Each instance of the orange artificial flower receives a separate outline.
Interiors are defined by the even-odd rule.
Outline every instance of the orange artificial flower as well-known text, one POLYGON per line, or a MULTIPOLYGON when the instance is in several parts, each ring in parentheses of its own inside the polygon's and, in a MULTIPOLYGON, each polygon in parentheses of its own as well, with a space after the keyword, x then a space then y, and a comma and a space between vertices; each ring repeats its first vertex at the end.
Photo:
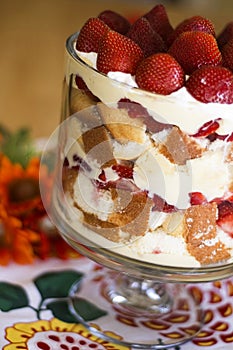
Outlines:
POLYGON ((32 264, 36 258, 45 259, 53 255, 63 259, 80 256, 63 241, 54 227, 53 234, 46 232, 42 224, 43 220, 48 219, 40 194, 39 181, 43 181, 44 185, 48 188, 45 201, 49 201, 51 185, 53 180, 52 174, 51 176, 45 167, 40 167, 40 159, 37 157, 31 159, 25 169, 19 164, 14 164, 5 155, 0 155, 0 265, 6 265, 12 260, 20 264, 32 264))
POLYGON ((25 169, 19 164, 14 164, 5 156, 0 157, 0 199, 2 203, 7 211, 9 215, 21 215, 25 213, 29 210, 31 211, 35 209, 40 210, 43 208, 39 189, 39 173, 40 163, 39 158, 35 158, 31 159, 26 169, 25 169))

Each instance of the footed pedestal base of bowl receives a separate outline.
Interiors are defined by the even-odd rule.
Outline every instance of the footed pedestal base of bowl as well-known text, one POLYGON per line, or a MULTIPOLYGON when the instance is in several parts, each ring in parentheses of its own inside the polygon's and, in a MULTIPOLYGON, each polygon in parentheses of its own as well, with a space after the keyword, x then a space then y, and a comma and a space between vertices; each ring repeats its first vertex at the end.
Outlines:
POLYGON ((70 310, 80 324, 81 323, 94 335, 107 341, 127 347, 137 349, 163 349, 174 348, 188 341, 197 335, 201 328, 203 323, 203 315, 198 302, 185 285, 173 283, 170 284, 158 283, 154 281, 131 277, 126 274, 103 269, 104 273, 98 282, 98 286, 99 290, 97 300, 93 300, 93 292, 92 288, 88 288, 88 276, 85 277, 81 285, 78 283, 71 288, 70 295, 70 299, 69 304, 70 310), (82 295, 89 299, 90 302, 98 306, 98 309, 103 311, 102 315, 96 320, 86 318, 82 317, 82 311, 79 306, 79 300, 82 295))

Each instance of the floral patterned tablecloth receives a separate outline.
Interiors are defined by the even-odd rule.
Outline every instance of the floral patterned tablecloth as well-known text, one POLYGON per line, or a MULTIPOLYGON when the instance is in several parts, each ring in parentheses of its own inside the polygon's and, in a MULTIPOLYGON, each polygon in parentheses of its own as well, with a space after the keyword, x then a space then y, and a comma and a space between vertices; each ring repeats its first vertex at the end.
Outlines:
MULTIPOLYGON (((64 261, 54 258, 44 261, 38 261, 32 265, 21 266, 16 264, 11 264, 6 267, 0 267, 0 348, 4 350, 17 350, 21 349, 40 350, 64 350, 93 349, 102 350, 127 349, 97 338, 89 333, 83 326, 74 321, 67 307, 67 297, 69 289, 75 280, 88 276, 88 284, 85 288, 91 296, 91 302, 85 299, 85 293, 81 296, 79 302, 85 312, 93 313, 93 323, 98 318, 105 319, 105 311, 98 308, 100 298, 104 297, 101 291, 101 283, 104 273, 102 268, 86 258, 75 259, 64 261)), ((177 347, 173 350, 195 350, 199 349, 214 350, 229 350, 233 348, 233 278, 226 280, 202 285, 196 284, 189 287, 192 292, 202 305, 205 315, 205 322, 202 330, 196 338, 181 347, 177 347)), ((116 310, 116 318, 119 323, 118 333, 111 334, 111 324, 107 323, 101 330, 115 337, 122 337, 121 330, 137 333, 137 323, 132 317, 121 314, 116 310)), ((180 323, 180 330, 185 328, 185 318, 174 321, 180 323)), ((155 327, 156 323, 152 325, 145 323, 145 327, 155 327)), ((164 326, 164 331, 169 335, 169 328, 164 326)))

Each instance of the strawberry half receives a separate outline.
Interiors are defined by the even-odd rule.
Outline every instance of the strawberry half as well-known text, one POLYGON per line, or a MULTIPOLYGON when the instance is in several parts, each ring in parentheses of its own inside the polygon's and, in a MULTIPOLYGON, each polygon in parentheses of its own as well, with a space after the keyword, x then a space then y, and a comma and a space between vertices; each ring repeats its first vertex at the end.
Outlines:
POLYGON ((216 39, 210 34, 203 32, 188 31, 180 34, 178 38, 172 44, 168 51, 172 56, 174 56, 183 68, 186 74, 191 74, 195 70, 203 65, 210 65, 215 66, 221 64, 222 60, 221 52, 218 47, 216 39))
POLYGON ((139 87, 148 91, 164 95, 167 95, 177 90, 183 86, 185 77, 184 72, 180 65, 172 56, 166 53, 158 53, 148 57, 141 62, 137 69, 135 79, 139 87))
POLYGON ((233 36, 232 39, 225 45, 224 45, 222 49, 223 65, 228 68, 232 71, 233 71, 233 36))
POLYGON ((144 57, 142 49, 133 41, 129 38, 122 35, 114 31, 110 30, 106 34, 101 41, 97 58, 97 69, 101 72, 106 74, 111 71, 118 71, 128 73, 134 75, 136 71, 136 67, 143 58, 144 57))
POLYGON ((112 169, 117 173, 120 178, 125 178, 132 179, 133 177, 133 169, 132 165, 130 166, 128 165, 116 164, 112 166, 112 169))
POLYGON ((226 43, 232 39, 233 39, 233 21, 232 21, 228 23, 227 23, 225 27, 223 29, 219 34, 217 38, 217 41, 220 48, 222 48, 226 43))
POLYGON ((110 10, 105 10, 98 15, 98 19, 99 18, 105 23, 113 30, 116 31, 121 34, 125 34, 129 31, 130 27, 130 24, 128 20, 124 17, 118 13, 110 10))
POLYGON ((126 36, 130 38, 140 46, 144 53, 144 56, 147 57, 153 54, 158 52, 162 52, 166 51, 166 46, 162 38, 158 33, 154 31, 151 25, 147 19, 143 17, 141 17, 133 24, 132 25, 126 36))
POLYGON ((193 97, 202 102, 207 103, 211 102, 216 103, 229 104, 233 103, 233 73, 225 67, 219 66, 214 67, 210 66, 204 66, 194 72, 189 78, 186 83, 186 87, 189 92, 193 97))
POLYGON ((160 35, 164 40, 166 42, 168 37, 170 36, 174 29, 171 25, 165 8, 162 4, 157 4, 159 5, 154 6, 150 11, 143 16, 144 17, 149 21, 152 27, 156 32, 160 34, 160 35))
POLYGON ((98 18, 91 18, 87 20, 87 21, 81 29, 76 43, 76 49, 83 52, 98 52, 99 45, 100 41, 102 38, 110 28, 101 20, 98 18))
POLYGON ((201 192, 192 192, 190 193, 189 194, 190 200, 190 204, 193 205, 200 205, 205 204, 207 203, 207 199, 206 198, 201 192))
POLYGON ((169 38, 169 42, 170 44, 182 33, 188 31, 197 31, 206 32, 213 35, 215 38, 215 29, 213 24, 211 21, 204 17, 197 15, 184 20, 185 21, 180 22, 173 32, 169 38))
POLYGON ((215 133, 219 127, 220 126, 218 121, 216 120, 212 120, 205 123, 198 129, 197 133, 196 133, 191 136, 196 137, 207 137, 215 133))
POLYGON ((229 201, 226 200, 218 204, 218 218, 217 223, 219 227, 221 227, 222 230, 228 233, 233 235, 233 203, 229 201))

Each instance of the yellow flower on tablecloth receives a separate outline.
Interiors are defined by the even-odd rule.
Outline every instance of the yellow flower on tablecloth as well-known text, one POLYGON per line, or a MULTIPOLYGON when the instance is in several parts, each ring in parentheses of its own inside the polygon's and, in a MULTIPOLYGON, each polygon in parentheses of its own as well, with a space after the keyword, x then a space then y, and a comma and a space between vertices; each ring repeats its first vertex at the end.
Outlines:
MULTIPOLYGON (((90 333, 85 327, 79 324, 66 323, 55 318, 48 320, 41 320, 29 323, 17 323, 11 327, 7 327, 5 338, 11 343, 4 346, 3 350, 17 350, 21 349, 30 350, 56 350, 61 348, 69 350, 81 350, 84 346, 85 349, 108 350, 125 350, 129 348, 118 345, 115 345, 105 340, 98 338, 90 333)), ((121 338, 115 334, 106 331, 105 334, 117 339, 121 338)))

